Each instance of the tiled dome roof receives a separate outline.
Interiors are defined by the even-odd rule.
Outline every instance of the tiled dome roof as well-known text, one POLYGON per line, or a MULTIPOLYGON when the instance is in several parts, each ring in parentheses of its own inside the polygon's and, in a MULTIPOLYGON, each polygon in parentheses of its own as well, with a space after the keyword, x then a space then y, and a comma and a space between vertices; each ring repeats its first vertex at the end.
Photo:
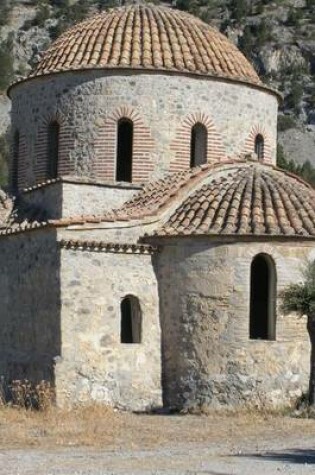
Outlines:
POLYGON ((191 73, 228 78, 257 84, 261 84, 260 80, 254 69, 240 51, 223 35, 200 20, 189 14, 171 8, 151 5, 132 5, 103 12, 92 18, 78 24, 64 33, 50 46, 30 76, 36 76, 63 71, 88 69, 93 68, 106 68, 111 69, 122 68, 161 70, 191 73))
POLYGON ((161 235, 186 235, 197 234, 220 235, 257 235, 315 237, 315 190, 297 177, 274 168, 254 164, 237 166, 213 173, 213 177, 188 196, 156 234, 161 235))
MULTIPOLYGON (((151 230, 144 237, 191 236, 195 235, 248 237, 270 237, 310 239, 315 240, 315 191, 313 187, 294 175, 277 168, 256 163, 227 160, 213 165, 207 164, 184 171, 169 174, 157 181, 148 184, 130 200, 117 210, 108 211, 105 215, 76 216, 47 221, 45 216, 41 216, 37 208, 21 208, 10 216, 0 228, 9 226, 8 233, 46 225, 57 226, 80 225, 89 227, 94 224, 124 222, 125 227, 129 221, 133 225, 149 225, 151 230)), ((4 208, 10 213, 12 206, 5 204, 4 208)))

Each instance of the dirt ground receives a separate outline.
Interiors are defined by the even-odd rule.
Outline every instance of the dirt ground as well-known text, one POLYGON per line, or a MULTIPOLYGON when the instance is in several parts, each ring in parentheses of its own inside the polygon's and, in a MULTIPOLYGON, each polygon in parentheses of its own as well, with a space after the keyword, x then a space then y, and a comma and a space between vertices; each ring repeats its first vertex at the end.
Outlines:
POLYGON ((12 409, 0 409, 0 475, 121 475, 125 474, 144 475, 269 475, 282 473, 292 475, 315 474, 315 420, 268 414, 258 414, 254 412, 210 414, 206 416, 186 415, 140 415, 116 412, 108 409, 94 407, 69 411, 53 410, 41 413, 12 409))

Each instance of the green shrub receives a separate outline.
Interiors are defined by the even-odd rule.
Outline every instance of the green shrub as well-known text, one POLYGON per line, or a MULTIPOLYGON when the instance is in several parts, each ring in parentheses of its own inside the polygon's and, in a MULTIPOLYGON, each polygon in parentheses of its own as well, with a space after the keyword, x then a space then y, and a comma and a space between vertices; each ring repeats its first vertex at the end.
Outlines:
POLYGON ((303 163, 299 170, 299 175, 315 187, 315 169, 314 167, 308 159, 307 161, 303 163))
POLYGON ((262 20, 256 27, 255 32, 256 40, 256 44, 257 48, 260 48, 268 42, 273 40, 271 29, 266 20, 262 20))
POLYGON ((240 38, 239 42, 239 46, 242 51, 245 55, 246 57, 250 58, 251 55, 253 51, 255 44, 255 38, 253 34, 250 26, 246 25, 243 32, 243 36, 240 38))
POLYGON ((311 107, 314 108, 315 106, 315 91, 312 91, 312 92, 309 98, 308 97, 308 102, 311 107))
POLYGON ((277 166, 283 169, 288 169, 287 166, 287 161, 285 157, 283 147, 282 145, 278 143, 277 146, 277 158, 276 160, 277 166))
POLYGON ((13 1, 11 0, 0 0, 0 27, 5 25, 8 23, 11 10, 12 10, 13 5, 13 1))
POLYGON ((315 8, 315 0, 306 0, 306 8, 312 10, 315 8))
POLYGON ((46 21, 50 18, 51 14, 50 7, 47 1, 48 0, 40 0, 37 6, 36 13, 36 15, 32 22, 32 26, 37 26, 42 27, 44 26, 46 21))
POLYGON ((289 26, 294 26, 294 27, 298 26, 303 15, 303 12, 301 8, 291 7, 293 8, 290 8, 286 24, 289 26))
POLYGON ((59 19, 58 24, 55 26, 50 28, 49 33, 52 39, 55 39, 67 29, 74 24, 79 22, 83 20, 87 17, 90 10, 91 4, 89 0, 78 0, 78 2, 70 6, 69 0, 64 0, 58 11, 56 15, 59 19))
POLYGON ((288 107, 293 110, 296 115, 298 115, 300 111, 300 103, 303 96, 303 87, 300 82, 294 79, 293 78, 291 85, 291 91, 289 95, 287 96, 286 101, 288 107))
POLYGON ((11 36, 7 40, 0 42, 0 92, 5 91, 8 86, 14 78, 14 69, 13 60, 12 47, 13 45, 11 36))
POLYGON ((277 149, 277 166, 283 169, 295 174, 299 176, 309 183, 315 188, 315 167, 311 164, 309 160, 305 161, 302 165, 297 164, 294 160, 291 159, 289 160, 286 158, 284 153, 283 148, 279 143, 277 149))
POLYGON ((259 15, 263 13, 264 11, 264 6, 263 2, 259 2, 255 7, 252 12, 253 13, 257 15, 259 15))
POLYGON ((61 8, 68 8, 70 4, 69 5, 69 0, 50 0, 50 4, 54 7, 61 8))
MULTIPOLYGON (((119 0, 97 0, 97 6, 100 11, 104 10, 105 9, 121 5, 119 0)), ((155 3, 155 0, 154 2, 151 3, 155 3)), ((185 9, 183 8, 182 8, 183 10, 185 9)))
POLYGON ((283 132, 289 129, 296 127, 296 123, 293 117, 288 115, 279 115, 278 120, 277 128, 279 132, 283 132))
POLYGON ((231 0, 230 3, 230 7, 232 16, 237 22, 241 22, 245 20, 247 15, 249 14, 249 3, 245 0, 231 0))

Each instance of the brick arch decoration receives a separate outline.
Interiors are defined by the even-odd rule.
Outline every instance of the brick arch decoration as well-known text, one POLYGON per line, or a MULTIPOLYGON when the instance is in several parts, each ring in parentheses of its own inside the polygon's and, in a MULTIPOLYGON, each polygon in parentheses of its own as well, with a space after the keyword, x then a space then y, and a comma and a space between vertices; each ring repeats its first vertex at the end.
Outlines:
POLYGON ((145 124, 139 112, 127 106, 121 106, 111 114, 100 124, 95 143, 95 151, 94 176, 99 179, 112 182, 115 181, 117 140, 117 125, 119 120, 123 118, 130 119, 133 123, 133 147, 132 170, 132 183, 142 183, 149 180, 155 166, 153 154, 154 150, 154 141, 152 137, 150 128, 145 124))
POLYGON ((47 180, 48 158, 48 127, 51 122, 57 121, 60 127, 59 136, 58 159, 58 176, 73 175, 75 172, 75 163, 70 160, 70 153, 74 146, 75 137, 72 130, 63 114, 58 109, 55 113, 42 116, 40 125, 37 132, 35 147, 35 157, 34 170, 35 182, 39 183, 47 180))
POLYGON ((241 155, 245 155, 254 153, 255 149, 255 140, 257 135, 261 135, 264 140, 264 156, 263 163, 272 163, 271 150, 270 138, 264 127, 262 127, 259 125, 254 125, 251 130, 251 131, 246 140, 241 155))
POLYGON ((223 145, 221 134, 217 131, 213 121, 205 113, 197 112, 186 117, 176 132, 175 138, 171 144, 171 149, 174 153, 174 157, 171 161, 170 166, 170 171, 179 171, 188 169, 190 166, 190 154, 191 130, 196 123, 200 123, 206 127, 208 133, 207 148, 207 163, 214 163, 222 160, 226 155, 225 149, 223 145))

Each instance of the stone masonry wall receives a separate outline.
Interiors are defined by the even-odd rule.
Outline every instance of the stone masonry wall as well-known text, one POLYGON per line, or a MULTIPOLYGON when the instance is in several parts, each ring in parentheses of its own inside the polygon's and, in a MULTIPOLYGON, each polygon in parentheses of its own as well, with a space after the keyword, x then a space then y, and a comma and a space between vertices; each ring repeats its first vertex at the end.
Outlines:
POLYGON ((115 186, 100 184, 80 183, 63 181, 54 183, 28 191, 23 192, 22 197, 23 201, 28 204, 44 210, 46 218, 55 219, 65 217, 84 215, 101 215, 110 210, 120 207, 123 203, 131 198, 141 188, 134 186, 123 186, 118 184, 115 186))
POLYGON ((21 139, 19 167, 19 187, 28 186, 43 180, 47 165, 46 128, 51 120, 60 122, 59 175, 72 174, 110 181, 115 181, 117 124, 118 120, 123 117, 131 119, 134 123, 133 156, 133 182, 140 183, 153 179, 168 171, 188 169, 190 160, 190 141, 191 127, 197 122, 203 123, 208 131, 208 162, 214 162, 225 156, 236 158, 239 154, 253 153, 255 136, 259 133, 265 137, 265 162, 276 163, 276 139, 277 99, 275 95, 264 90, 240 84, 214 79, 171 74, 98 71, 87 71, 78 73, 71 72, 33 79, 19 84, 11 90, 13 131, 19 130, 21 139))
POLYGON ((0 376, 4 376, 7 381, 26 378, 35 383, 43 379, 48 380, 56 385, 57 405, 86 404, 94 400, 101 403, 115 405, 130 409, 141 410, 162 405, 159 307, 156 277, 153 270, 150 254, 136 253, 119 253, 61 249, 54 230, 43 229, 0 238, 0 263, 2 271, 0 277, 1 321, 0 348, 0 376), (125 295, 133 295, 139 298, 142 314, 142 340, 140 344, 120 344, 120 302, 125 295))
POLYGON ((168 243, 156 258, 158 272, 162 336, 164 395, 166 404, 179 407, 191 407, 203 405, 236 405, 246 403, 260 406, 264 404, 276 406, 287 402, 300 395, 307 387, 309 368, 309 346, 305 320, 292 315, 284 316, 277 312, 276 341, 249 340, 250 267, 253 256, 262 252, 271 255, 276 265, 278 291, 291 282, 297 282, 301 277, 301 270, 310 254, 314 258, 314 244, 297 242, 216 243, 205 239, 194 240, 183 239, 168 243))
POLYGON ((1 304, 0 315, 1 330, 0 335, 0 375, 4 376, 6 380, 27 378, 35 383, 43 379, 54 382, 54 358, 59 356, 61 351, 60 314, 59 252, 56 246, 56 236, 54 230, 31 232, 13 236, 0 237, 0 300, 1 304))
POLYGON ((161 358, 158 292, 156 278, 152 267, 150 255, 138 254, 125 254, 63 249, 61 261, 62 327, 62 357, 56 368, 57 400, 61 405, 90 402, 92 400, 136 410, 144 410, 161 404, 161 358), (142 342, 138 344, 120 344, 120 304, 123 297, 129 294, 139 297, 142 314, 142 342))

